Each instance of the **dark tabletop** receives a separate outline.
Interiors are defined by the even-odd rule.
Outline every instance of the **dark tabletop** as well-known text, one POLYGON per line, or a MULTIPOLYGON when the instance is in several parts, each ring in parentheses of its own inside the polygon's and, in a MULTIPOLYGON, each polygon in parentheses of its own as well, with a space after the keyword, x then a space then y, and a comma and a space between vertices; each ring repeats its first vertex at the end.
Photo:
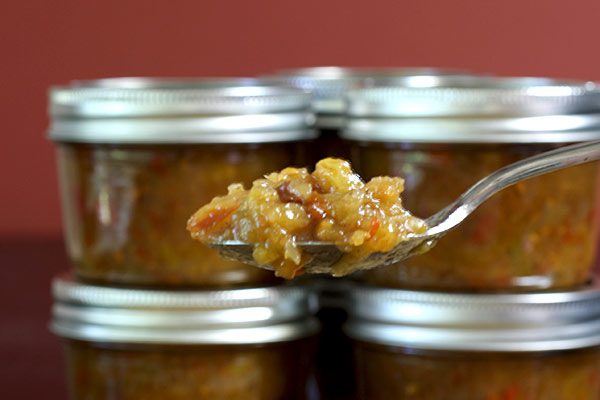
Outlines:
POLYGON ((0 315, 2 319, 0 326, 0 353, 3 357, 0 366, 1 399, 66 399, 66 383, 60 341, 49 332, 48 327, 51 303, 50 288, 51 278, 58 273, 69 269, 62 240, 42 238, 13 238, 2 237, 0 241, 0 315))

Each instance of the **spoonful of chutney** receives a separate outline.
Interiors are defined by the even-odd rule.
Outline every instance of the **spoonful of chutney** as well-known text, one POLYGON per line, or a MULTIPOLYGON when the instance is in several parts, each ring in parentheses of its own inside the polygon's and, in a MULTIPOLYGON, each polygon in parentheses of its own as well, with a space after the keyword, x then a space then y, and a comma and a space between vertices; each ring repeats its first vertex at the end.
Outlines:
POLYGON ((404 188, 404 180, 396 177, 377 177, 366 183, 353 171, 347 161, 330 158, 319 161, 313 173, 304 168, 288 168, 255 181, 250 189, 246 191, 241 184, 230 184, 227 195, 216 198, 201 208, 189 219, 187 227, 193 238, 219 250, 222 256, 259 267, 274 270, 276 275, 289 279, 304 273, 324 273, 339 277, 357 271, 392 264, 427 251, 446 233, 457 226, 480 205, 497 192, 520 181, 568 167, 600 159, 600 140, 563 147, 528 158, 506 166, 477 182, 454 202, 425 220, 420 220, 402 207, 401 194, 404 188))

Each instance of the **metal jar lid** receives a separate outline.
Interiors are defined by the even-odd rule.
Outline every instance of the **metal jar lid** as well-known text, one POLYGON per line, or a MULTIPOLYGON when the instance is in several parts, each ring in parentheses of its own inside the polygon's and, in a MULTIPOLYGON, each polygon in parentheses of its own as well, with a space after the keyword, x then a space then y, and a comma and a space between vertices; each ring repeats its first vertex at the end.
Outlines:
POLYGON ((343 115, 346 107, 345 100, 346 93, 352 89, 385 85, 412 87, 429 87, 465 84, 472 76, 461 70, 430 68, 361 68, 339 67, 329 66, 331 67, 315 67, 284 70, 273 76, 264 78, 271 81, 286 84, 311 92, 313 96, 313 108, 317 116, 317 126, 325 128, 340 128, 344 121, 343 115))
POLYGON ((49 137, 57 142, 158 144, 163 143, 246 143, 289 141, 313 138, 315 134, 311 129, 314 117, 310 109, 311 94, 301 90, 247 78, 222 79, 134 78, 114 78, 91 81, 75 81, 67 86, 55 87, 50 90, 49 112, 51 117, 49 137))
POLYGON ((51 330, 61 337, 96 342, 176 344, 255 344, 288 341, 308 336, 315 333, 318 327, 312 316, 315 299, 304 288, 292 286, 270 287, 208 291, 168 291, 119 288, 97 286, 75 282, 69 278, 61 277, 53 281, 54 304, 51 330))
POLYGON ((347 122, 342 136, 350 140, 388 142, 442 143, 550 143, 573 142, 597 139, 600 135, 600 90, 593 82, 561 81, 544 78, 502 78, 478 77, 472 82, 454 86, 422 88, 393 86, 357 89, 347 93, 347 122))
POLYGON ((420 349, 474 351, 528 352, 564 350, 600 346, 600 286, 597 284, 578 291, 526 294, 461 294, 355 287, 348 290, 350 319, 346 327, 347 333, 353 338, 374 343, 420 349))

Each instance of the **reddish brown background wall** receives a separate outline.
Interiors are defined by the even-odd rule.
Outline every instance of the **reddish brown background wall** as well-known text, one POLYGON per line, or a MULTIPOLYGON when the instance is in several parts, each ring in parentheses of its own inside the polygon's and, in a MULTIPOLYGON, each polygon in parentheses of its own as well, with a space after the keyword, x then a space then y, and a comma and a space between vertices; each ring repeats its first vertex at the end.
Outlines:
POLYGON ((301 1, 270 0, 260 1, 191 0, 166 2, 142 0, 108 1, 59 1, 10 2, 4 5, 0 18, 0 48, 4 55, 0 67, 2 78, 0 102, 3 130, 0 160, 0 234, 58 234, 61 228, 53 150, 45 138, 46 114, 46 87, 76 78, 143 75, 185 76, 218 75, 249 75, 268 72, 283 67, 322 65, 463 67, 497 74, 546 75, 600 80, 600 51, 598 43, 600 4, 597 0, 505 0, 501 1, 463 0, 301 1))

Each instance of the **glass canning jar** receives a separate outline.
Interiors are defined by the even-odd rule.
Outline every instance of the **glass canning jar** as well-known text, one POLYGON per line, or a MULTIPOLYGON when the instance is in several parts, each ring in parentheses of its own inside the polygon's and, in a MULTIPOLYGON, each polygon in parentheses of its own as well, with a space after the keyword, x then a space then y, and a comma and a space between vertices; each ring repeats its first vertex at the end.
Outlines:
POLYGON ((286 286, 208 291, 168 291, 116 288, 78 283, 63 277, 55 280, 52 331, 64 338, 69 392, 72 399, 106 400, 111 399, 131 400, 146 399, 194 400, 199 399, 232 400, 241 399, 272 400, 305 399, 316 390, 312 376, 313 338, 319 326, 311 315, 313 302, 305 290, 299 287, 286 286))
POLYGON ((191 239, 185 228, 187 220, 197 208, 225 192, 230 183, 241 182, 247 185, 261 175, 287 166, 308 164, 307 142, 314 137, 309 95, 293 88, 284 88, 249 79, 220 80, 200 79, 195 80, 119 78, 85 82, 75 82, 68 86, 53 88, 50 93, 50 138, 56 143, 66 244, 77 277, 92 282, 132 285, 192 287, 217 287, 266 283, 275 281, 272 273, 222 259, 217 252, 191 239))
MULTIPOLYGON (((348 122, 342 135, 351 145, 351 159, 357 171, 366 179, 380 175, 402 176, 405 180, 404 205, 417 216, 426 218, 448 205, 479 179, 512 162, 567 144, 600 138, 600 103, 598 90, 590 83, 563 82, 539 78, 484 78, 472 87, 420 88, 376 88, 357 90, 349 94, 348 122)), ((445 237, 429 252, 394 266, 374 269, 363 274, 366 280, 377 285, 428 290, 513 291, 576 287, 589 279, 596 253, 597 226, 596 221, 597 163, 589 163, 521 182, 495 195, 445 237)))
POLYGON ((461 294, 408 291, 395 289, 357 288, 351 293, 350 320, 345 331, 354 339, 358 400, 398 399, 458 400, 469 399, 502 400, 545 400, 598 399, 600 395, 600 292, 598 285, 576 291, 521 294, 461 294))
POLYGON ((392 85, 406 87, 433 87, 471 83, 474 77, 461 70, 430 68, 387 68, 383 67, 375 68, 339 67, 329 66, 327 67, 313 67, 283 70, 274 75, 264 78, 273 82, 285 84, 310 92, 313 96, 312 107, 316 115, 316 127, 319 133, 315 156, 317 160, 322 158, 334 156, 344 158, 349 158, 349 150, 345 142, 340 139, 339 134, 344 124, 345 96, 348 91, 352 89, 384 85, 392 85))

